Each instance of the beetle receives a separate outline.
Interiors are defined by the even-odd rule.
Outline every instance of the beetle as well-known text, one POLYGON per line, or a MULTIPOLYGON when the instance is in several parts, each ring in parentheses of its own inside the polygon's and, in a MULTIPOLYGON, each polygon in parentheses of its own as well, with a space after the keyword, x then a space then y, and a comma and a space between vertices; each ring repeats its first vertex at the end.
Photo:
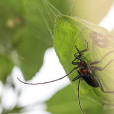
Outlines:
POLYGON ((114 61, 114 59, 110 60, 105 67, 101 68, 100 67, 92 66, 93 65, 100 63, 106 56, 114 52, 114 50, 107 53, 100 59, 102 60, 91 62, 93 63, 87 64, 81 57, 82 53, 86 51, 88 51, 88 42, 86 42, 87 44, 87 48, 81 51, 79 51, 79 50, 75 45, 75 47, 77 51, 74 55, 75 58, 72 62, 73 65, 77 65, 78 66, 74 68, 79 70, 77 70, 77 71, 79 75, 77 76, 72 80, 73 82, 77 80, 78 79, 79 79, 78 86, 78 96, 79 104, 82 114, 84 114, 84 112, 81 106, 80 102, 79 87, 81 79, 83 80, 89 85, 93 87, 100 87, 101 91, 105 93, 114 93, 114 91, 104 91, 104 90, 101 83, 100 82, 100 81, 93 71, 101 71, 105 69, 108 65, 114 61), (80 60, 79 62, 75 62, 76 59, 80 60), (77 55, 78 54, 80 55, 77 55))
POLYGON ((101 68, 100 67, 92 66, 93 65, 100 63, 106 56, 114 52, 114 50, 107 53, 102 57, 100 61, 95 61, 89 64, 86 63, 81 57, 82 54, 80 54, 88 50, 88 42, 86 42, 87 44, 87 48, 85 50, 79 51, 79 50, 75 45, 75 47, 78 52, 74 54, 75 59, 71 62, 73 63, 71 64, 76 65, 78 66, 74 68, 77 69, 78 67, 78 74, 80 74, 71 81, 74 81, 81 78, 89 85, 93 87, 100 87, 101 91, 105 92, 106 93, 112 93, 112 91, 104 91, 104 90, 98 78, 93 71, 93 70, 96 71, 101 71, 105 69, 108 65, 114 61, 114 59, 110 60, 105 67, 101 68), (80 60, 80 62, 75 62, 76 59, 80 60), (79 53, 79 55, 76 54, 79 53))
POLYGON ((62 79, 66 77, 71 74, 74 70, 78 69, 77 72, 78 72, 78 76, 77 76, 73 79, 72 80, 73 82, 79 79, 78 86, 78 94, 79 106, 81 110, 82 114, 84 114, 84 112, 81 106, 80 99, 79 91, 80 81, 83 80, 89 85, 92 87, 97 88, 95 87, 100 87, 101 91, 105 93, 114 93, 114 91, 105 91, 102 86, 102 84, 101 84, 99 79, 94 72, 95 71, 101 71, 103 70, 110 64, 114 61, 114 59, 110 60, 105 67, 101 68, 100 67, 92 66, 93 65, 100 63, 105 57, 114 52, 114 50, 107 53, 100 59, 102 60, 92 62, 89 64, 86 63, 85 60, 84 61, 81 57, 84 52, 88 51, 88 42, 86 41, 87 46, 86 49, 85 49, 81 51, 79 51, 79 49, 75 46, 77 52, 74 55, 75 59, 72 62, 73 65, 76 65, 76 67, 75 67, 68 73, 64 76, 58 79, 46 82, 38 83, 28 83, 21 80, 17 77, 17 79, 21 82, 25 84, 33 85, 44 84, 54 82, 62 79), (79 60, 79 62, 78 62, 75 60, 79 60))

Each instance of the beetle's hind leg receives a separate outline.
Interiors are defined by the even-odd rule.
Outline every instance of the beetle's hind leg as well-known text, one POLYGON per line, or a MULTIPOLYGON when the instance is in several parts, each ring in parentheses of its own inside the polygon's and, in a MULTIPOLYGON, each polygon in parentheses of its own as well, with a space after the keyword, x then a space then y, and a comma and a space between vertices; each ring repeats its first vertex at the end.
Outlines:
POLYGON ((100 63, 105 57, 114 52, 114 50, 112 51, 111 51, 105 54, 101 59, 102 60, 92 62, 92 63, 89 64, 92 65, 100 63))
POLYGON ((93 66, 90 68, 98 71, 102 71, 103 70, 114 61, 114 59, 113 59, 109 61, 106 66, 102 68, 94 66, 93 66))
POLYGON ((95 76, 97 81, 102 92, 107 93, 114 93, 114 91, 108 91, 104 90, 104 89, 101 83, 96 75, 95 76))
MULTIPOLYGON (((114 61, 114 59, 113 59, 109 61, 106 66, 102 68, 94 66, 91 67, 91 69, 93 69, 97 71, 102 71, 103 70, 110 64, 114 61)), ((102 92, 107 93, 114 93, 114 91, 105 91, 100 81, 96 75, 95 76, 95 77, 97 81, 102 92)))

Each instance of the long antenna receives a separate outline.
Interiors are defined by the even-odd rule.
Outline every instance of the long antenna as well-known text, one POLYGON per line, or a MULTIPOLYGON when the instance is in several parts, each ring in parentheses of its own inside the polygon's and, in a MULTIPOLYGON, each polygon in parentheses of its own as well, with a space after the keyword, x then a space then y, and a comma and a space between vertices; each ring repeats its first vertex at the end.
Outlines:
POLYGON ((81 110, 82 114, 85 114, 81 106, 80 100, 79 89, 80 84, 80 80, 79 78, 78 89, 78 94, 79 106, 81 110))
POLYGON ((62 77, 58 79, 46 82, 38 83, 31 83, 25 82, 21 80, 17 77, 17 79, 21 82, 25 84, 32 85, 45 84, 57 81, 62 79, 66 77, 70 74, 76 69, 79 67, 75 67, 74 69, 69 72, 69 73, 62 77))

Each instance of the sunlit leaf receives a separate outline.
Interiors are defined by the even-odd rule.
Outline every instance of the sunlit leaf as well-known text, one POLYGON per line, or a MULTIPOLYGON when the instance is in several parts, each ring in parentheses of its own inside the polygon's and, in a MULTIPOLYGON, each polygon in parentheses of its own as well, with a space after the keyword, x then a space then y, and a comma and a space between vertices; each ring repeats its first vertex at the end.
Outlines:
POLYGON ((105 16, 106 16, 114 1, 112 0, 48 0, 52 3, 51 4, 55 6, 55 8, 57 8, 61 13, 65 15, 76 16, 83 19, 87 20, 96 24, 99 24, 105 16))
MULTIPOLYGON (((55 29, 54 47, 59 58, 59 59, 63 66, 66 72, 67 73, 71 71, 76 66, 72 65, 72 61, 74 60, 74 53, 76 53, 75 45, 77 46, 80 51, 85 49, 87 44, 86 44, 85 40, 88 42, 89 50, 83 53, 82 58, 82 59, 86 61, 87 63, 88 64, 94 61, 98 61, 107 53, 114 50, 114 38, 110 35, 106 29, 95 25, 89 22, 82 20, 78 18, 75 18, 63 15, 59 15, 56 20, 55 29)), ((114 94, 112 93, 104 93, 99 89, 101 88, 93 88, 83 81, 81 81, 80 90, 81 95, 91 98, 103 105, 114 105, 114 94)), ((114 61, 111 62, 105 69, 101 71, 97 71, 93 70, 92 72, 98 77, 105 91, 114 91, 114 83, 113 85, 114 79, 114 75, 113 77, 114 71, 114 61)), ((114 52, 109 54, 100 62, 101 63, 94 65, 101 68, 102 68, 106 66, 114 57, 114 52)), ((77 73, 77 71, 72 71, 74 72, 69 75, 69 78, 76 91, 77 91, 77 87, 78 81, 72 82, 72 79, 80 74, 77 73)))
POLYGON ((114 1, 112 0, 85 0, 87 1, 83 0, 75 0, 73 5, 74 7, 72 9, 74 13, 75 11, 76 16, 81 18, 87 20, 96 24, 99 24, 102 20, 107 14, 114 1))

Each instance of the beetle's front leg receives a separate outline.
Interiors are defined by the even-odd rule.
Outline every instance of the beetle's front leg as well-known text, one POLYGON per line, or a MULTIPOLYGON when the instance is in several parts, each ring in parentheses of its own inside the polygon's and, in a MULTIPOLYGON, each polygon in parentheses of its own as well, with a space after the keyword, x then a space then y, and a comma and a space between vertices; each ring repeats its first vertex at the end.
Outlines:
POLYGON ((81 62, 76 62, 74 61, 78 58, 75 58, 72 62, 73 65, 77 65, 81 62))

